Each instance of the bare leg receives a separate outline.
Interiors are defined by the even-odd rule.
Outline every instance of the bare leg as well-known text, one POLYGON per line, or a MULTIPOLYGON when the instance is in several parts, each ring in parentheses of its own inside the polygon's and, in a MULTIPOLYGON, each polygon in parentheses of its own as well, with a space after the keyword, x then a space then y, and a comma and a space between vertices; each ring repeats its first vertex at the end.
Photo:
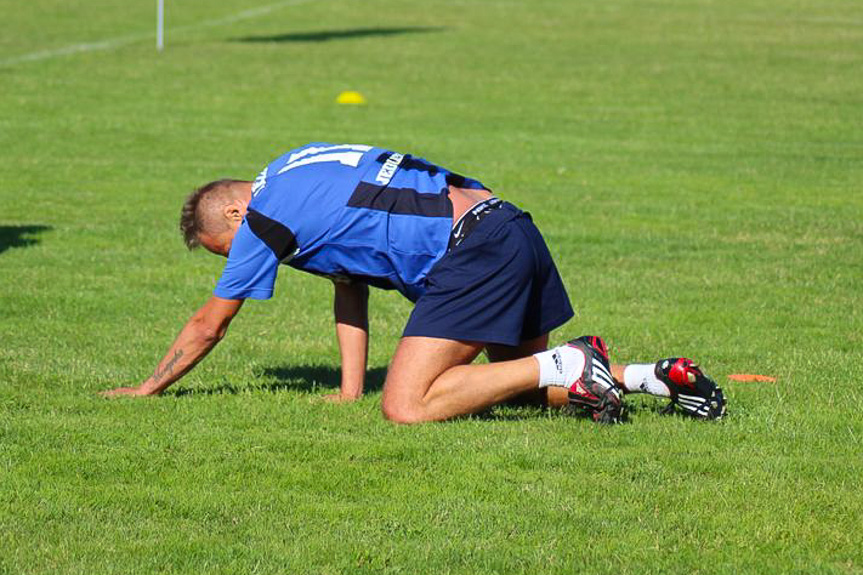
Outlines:
POLYGON ((399 423, 410 423, 445 420, 456 416, 474 413, 536 388, 539 380, 539 364, 533 357, 527 357, 483 365, 469 365, 484 347, 481 343, 422 337, 406 337, 401 339, 389 369, 383 392, 382 409, 386 418, 399 423))
POLYGON ((626 391, 623 386, 624 376, 624 371, 627 365, 619 364, 611 364, 611 370, 612 376, 621 388, 622 390, 626 391))
MULTIPOLYGON (((537 338, 521 342, 518 346, 509 346, 490 344, 486 346, 489 361, 495 363, 527 357, 539 352, 544 351, 548 348, 548 333, 537 338)), ((568 404, 567 389, 558 387, 546 387, 533 389, 512 398, 508 403, 519 405, 561 407, 568 404)))

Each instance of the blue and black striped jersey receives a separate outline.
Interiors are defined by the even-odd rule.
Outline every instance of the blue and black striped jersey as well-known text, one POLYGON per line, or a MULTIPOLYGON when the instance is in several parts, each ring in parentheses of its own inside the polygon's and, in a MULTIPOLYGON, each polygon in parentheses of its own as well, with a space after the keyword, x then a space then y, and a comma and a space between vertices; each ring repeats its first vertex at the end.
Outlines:
POLYGON ((426 276, 431 268, 446 252, 452 225, 452 205, 448 196, 448 185, 484 190, 481 182, 460 176, 420 158, 370 146, 313 143, 287 153, 268 165, 254 182, 247 214, 233 241, 226 266, 214 294, 227 299, 267 299, 271 297, 279 263, 305 271, 336 278, 348 278, 386 289, 396 289, 414 302, 424 292, 426 276))

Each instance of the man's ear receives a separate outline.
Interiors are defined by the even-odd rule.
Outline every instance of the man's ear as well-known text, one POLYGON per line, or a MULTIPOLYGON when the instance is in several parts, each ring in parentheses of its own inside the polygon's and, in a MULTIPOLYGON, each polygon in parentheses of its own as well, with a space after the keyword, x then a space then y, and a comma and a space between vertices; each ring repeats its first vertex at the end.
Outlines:
POLYGON ((234 200, 234 201, 224 206, 223 213, 228 221, 237 224, 241 223, 245 212, 245 203, 240 200, 234 200))

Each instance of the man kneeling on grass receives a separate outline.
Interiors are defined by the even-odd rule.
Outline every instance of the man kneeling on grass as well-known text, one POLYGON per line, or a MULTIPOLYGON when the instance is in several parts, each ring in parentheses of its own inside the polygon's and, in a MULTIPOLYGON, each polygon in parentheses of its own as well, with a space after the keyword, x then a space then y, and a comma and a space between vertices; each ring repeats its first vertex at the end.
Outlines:
POLYGON ((183 207, 180 225, 187 247, 201 246, 228 259, 212 298, 190 319, 151 376, 138 387, 114 389, 106 395, 150 395, 162 392, 199 362, 221 339, 246 298, 270 299, 279 263, 332 279, 335 287, 335 318, 342 368, 340 400, 354 400, 362 394, 368 350, 368 286, 398 290, 415 304, 387 373, 381 406, 385 417, 400 424, 442 420, 477 412, 504 401, 521 401, 556 406, 572 404, 588 412, 596 421, 613 423, 621 420, 624 393, 644 392, 667 397, 687 414, 706 419, 720 418, 726 410, 722 391, 688 358, 668 358, 655 363, 611 366, 603 339, 587 335, 547 350, 548 334, 574 315, 566 291, 542 237, 528 214, 494 196, 484 185, 413 156, 364 145, 336 145, 316 143, 291 151, 268 165, 254 182, 222 179, 205 185, 189 197, 183 207), (490 364, 470 364, 485 349, 490 364))

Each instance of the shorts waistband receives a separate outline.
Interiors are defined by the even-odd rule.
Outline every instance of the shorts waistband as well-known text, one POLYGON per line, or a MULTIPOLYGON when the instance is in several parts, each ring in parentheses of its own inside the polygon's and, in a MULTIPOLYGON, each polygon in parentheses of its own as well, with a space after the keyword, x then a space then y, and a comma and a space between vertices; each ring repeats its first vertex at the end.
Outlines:
POLYGON ((482 220, 488 215, 494 211, 503 207, 505 203, 500 198, 492 197, 476 204, 464 213, 453 226, 447 251, 449 251, 460 245, 482 220))

